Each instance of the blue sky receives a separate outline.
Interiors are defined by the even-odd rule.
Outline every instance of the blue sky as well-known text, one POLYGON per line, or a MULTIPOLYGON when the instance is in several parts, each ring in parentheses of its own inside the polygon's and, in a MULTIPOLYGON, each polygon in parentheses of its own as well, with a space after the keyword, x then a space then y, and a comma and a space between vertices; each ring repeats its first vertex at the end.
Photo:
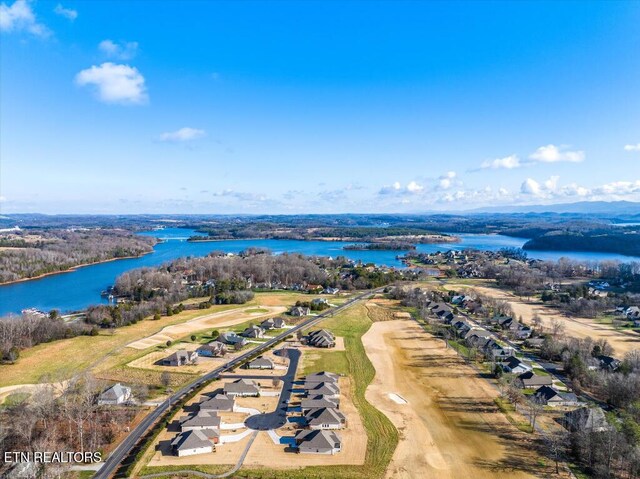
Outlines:
POLYGON ((337 2, 151 2, 8 1, 0 4, 0 208, 1 212, 90 213, 233 213, 416 212, 520 204, 560 203, 587 200, 640 200, 640 2, 337 2))

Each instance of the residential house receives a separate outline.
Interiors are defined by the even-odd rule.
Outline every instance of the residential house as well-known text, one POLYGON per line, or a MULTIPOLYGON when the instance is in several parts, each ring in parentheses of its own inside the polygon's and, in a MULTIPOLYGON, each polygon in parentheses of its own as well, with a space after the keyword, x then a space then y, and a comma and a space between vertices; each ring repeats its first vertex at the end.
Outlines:
POLYGON ((509 373, 518 374, 533 370, 532 367, 514 356, 511 356, 502 362, 502 367, 505 372, 509 373))
POLYGON ((324 371, 315 373, 309 374, 305 377, 305 384, 309 383, 313 383, 332 382, 337 384, 339 379, 339 375, 335 373, 324 371))
POLYGON ((563 418, 565 426, 568 430, 582 432, 582 431, 599 432, 607 431, 612 427, 607 420, 604 411, 599 407, 582 407, 566 413, 565 413, 563 418))
POLYGON ((214 412, 210 412, 201 410, 193 415, 181 418, 180 423, 181 432, 185 432, 191 430, 214 429, 220 429, 221 423, 221 418, 214 412))
POLYGON ((541 347, 544 343, 545 338, 527 338, 524 344, 527 347, 536 349, 541 347))
POLYGON ((260 326, 263 330, 282 329, 286 327, 286 322, 284 318, 278 317, 276 318, 270 318, 261 322, 260 326))
POLYGON ((199 403, 198 405, 200 411, 210 412, 227 411, 236 411, 235 397, 224 394, 219 393, 214 396, 199 403))
POLYGON ((174 454, 180 457, 209 453, 213 452, 214 439, 220 436, 213 430, 191 430, 178 434, 171 442, 171 447, 174 454))
POLYGON ((253 326, 248 327, 243 331, 242 336, 249 338, 263 338, 264 334, 264 330, 261 328, 257 326, 253 325, 253 326))
POLYGON ((558 391, 552 387, 548 386, 541 386, 534 394, 534 399, 542 404, 554 407, 559 406, 571 406, 578 405, 578 399, 576 395, 572 393, 566 393, 558 391))
POLYGON ((335 336, 329 331, 325 329, 321 329, 309 333, 306 338, 306 343, 311 346, 322 348, 331 348, 335 347, 335 336))
POLYGON ((199 347, 196 351, 199 356, 206 357, 220 357, 224 356, 227 352, 227 348, 225 344, 219 341, 213 341, 199 347))
POLYGON ((244 397, 251 396, 259 396, 260 392, 259 386, 253 380, 241 378, 230 383, 226 383, 223 388, 224 392, 227 396, 240 396, 244 397))
POLYGON ((306 414, 309 410, 313 409, 324 408, 330 408, 339 409, 339 400, 335 398, 331 398, 320 395, 315 396, 309 396, 301 401, 301 409, 303 414, 306 414))
POLYGON ((198 352, 192 351, 180 350, 173 353, 167 357, 161 360, 162 365, 169 366, 180 366, 197 363, 198 352))
POLYGON ((249 369, 258 369, 262 370, 267 369, 274 369, 274 363, 270 358, 259 357, 247 363, 246 368, 249 369))
POLYGON ((305 422, 308 428, 314 430, 343 429, 346 425, 346 417, 340 410, 329 408, 310 409, 305 416, 305 422))
POLYGON ((314 298, 311 302, 312 305, 316 306, 329 305, 328 300, 324 298, 314 298))
POLYGON ((635 320, 640 319, 640 307, 636 306, 632 306, 627 308, 624 312, 625 316, 630 320, 635 320))
POLYGON ((290 313, 291 316, 296 316, 300 317, 303 316, 307 316, 311 314, 311 309, 307 307, 303 307, 297 306, 291 308, 290 313))
POLYGON ((606 370, 612 372, 616 371, 622 363, 620 360, 610 356, 600 355, 595 358, 599 364, 600 369, 606 370))
POLYGON ((300 453, 331 454, 335 454, 341 451, 341 440, 336 432, 324 430, 302 430, 295 435, 295 441, 300 453))
POLYGON ((98 405, 118 405, 126 403, 130 400, 132 396, 131 392, 131 388, 124 386, 119 383, 118 382, 101 393, 98 398, 98 405))
POLYGON ((532 371, 528 371, 519 375, 518 378, 523 388, 538 388, 542 386, 552 386, 553 381, 551 376, 547 375, 537 375, 532 371))
POLYGON ((328 398, 339 398, 340 392, 339 385, 335 382, 313 382, 309 383, 305 383, 303 387, 307 396, 316 396, 320 395, 324 396, 328 398))
POLYGON ((339 288, 326 287, 323 292, 326 294, 329 294, 334 295, 338 293, 340 291, 339 288))
POLYGON ((235 347, 241 347, 247 344, 246 338, 240 336, 236 333, 232 331, 227 332, 223 332, 220 336, 220 341, 226 344, 231 345, 235 347))

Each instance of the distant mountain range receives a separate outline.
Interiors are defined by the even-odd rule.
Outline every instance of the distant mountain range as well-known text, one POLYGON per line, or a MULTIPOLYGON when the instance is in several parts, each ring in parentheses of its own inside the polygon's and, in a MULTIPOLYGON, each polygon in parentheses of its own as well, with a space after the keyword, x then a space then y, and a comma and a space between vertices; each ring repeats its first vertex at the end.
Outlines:
POLYGON ((600 215, 615 216, 630 216, 640 216, 640 202, 618 201, 609 202, 603 201, 584 201, 571 203, 544 205, 524 205, 480 208, 466 211, 466 213, 557 213, 555 214, 570 213, 600 215))

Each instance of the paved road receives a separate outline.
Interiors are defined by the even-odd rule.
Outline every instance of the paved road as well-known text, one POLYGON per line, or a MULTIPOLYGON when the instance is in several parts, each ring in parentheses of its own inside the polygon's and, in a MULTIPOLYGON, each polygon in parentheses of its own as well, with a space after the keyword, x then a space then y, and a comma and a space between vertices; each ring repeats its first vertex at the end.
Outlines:
POLYGON ((269 413, 250 416, 245 422, 246 427, 255 430, 267 430, 276 429, 285 425, 287 419, 286 416, 289 401, 292 391, 296 373, 301 353, 298 349, 292 348, 288 348, 280 351, 281 354, 285 354, 289 359, 289 367, 286 374, 281 377, 283 384, 279 402, 275 410, 269 413))
POLYGON ((236 367, 253 355, 266 351, 288 336, 309 327, 334 314, 384 289, 379 288, 361 294, 339 306, 325 311, 317 316, 308 319, 243 354, 185 386, 164 401, 141 421, 118 446, 107 459, 99 471, 95 474, 94 479, 106 479, 112 476, 121 463, 125 459, 148 430, 152 427, 154 423, 176 403, 188 394, 203 387, 209 381, 218 378, 221 373, 236 367))

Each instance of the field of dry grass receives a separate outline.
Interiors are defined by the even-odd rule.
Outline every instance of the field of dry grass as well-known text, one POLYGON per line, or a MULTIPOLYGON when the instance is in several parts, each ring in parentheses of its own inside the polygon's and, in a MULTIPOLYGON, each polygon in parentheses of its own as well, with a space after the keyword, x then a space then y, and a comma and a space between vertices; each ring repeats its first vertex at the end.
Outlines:
POLYGON ((400 441, 386 474, 390 478, 422 478, 426 477, 449 478, 521 478, 546 476, 550 471, 540 465, 540 458, 532 448, 530 437, 513 427, 492 401, 499 395, 492 386, 462 361, 454 351, 446 348, 441 341, 424 332, 416 322, 408 320, 399 320, 392 322, 376 322, 362 338, 366 351, 376 370, 376 376, 366 392, 367 400, 389 417, 400 432, 400 441))

